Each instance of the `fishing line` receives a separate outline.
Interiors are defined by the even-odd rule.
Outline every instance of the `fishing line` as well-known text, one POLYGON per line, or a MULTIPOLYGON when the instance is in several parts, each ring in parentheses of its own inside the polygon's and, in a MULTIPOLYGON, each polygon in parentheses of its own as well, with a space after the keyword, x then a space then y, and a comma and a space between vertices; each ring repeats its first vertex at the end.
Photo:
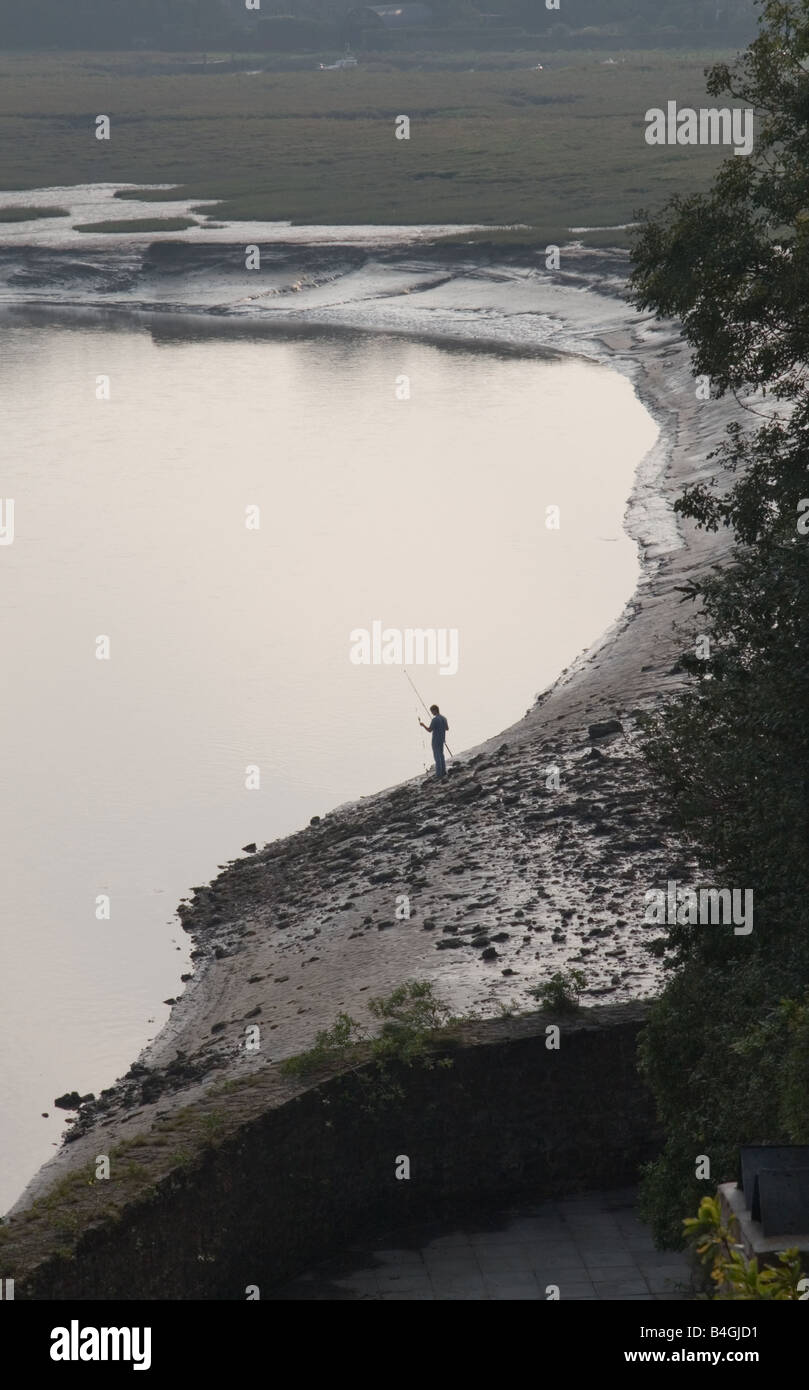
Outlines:
MULTIPOLYGON (((429 708, 420 693, 415 686, 406 669, 403 667, 403 672, 417 697, 420 701, 425 711, 432 718, 429 708)), ((445 746, 450 757, 454 757, 454 755, 448 744, 445 741, 445 746)))

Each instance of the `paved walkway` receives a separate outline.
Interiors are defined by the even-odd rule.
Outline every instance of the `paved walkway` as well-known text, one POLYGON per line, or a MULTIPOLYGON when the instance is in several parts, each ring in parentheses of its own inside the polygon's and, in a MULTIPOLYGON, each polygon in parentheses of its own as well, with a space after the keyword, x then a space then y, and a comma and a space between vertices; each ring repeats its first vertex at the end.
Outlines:
POLYGON ((690 1268, 686 1254, 655 1251, 648 1229, 636 1218, 634 1190, 586 1195, 542 1203, 437 1234, 434 1228, 399 1233, 391 1248, 351 1251, 299 1277, 274 1295, 275 1299, 466 1300, 548 1300, 547 1286, 557 1285, 560 1299, 650 1301, 689 1298, 690 1268))

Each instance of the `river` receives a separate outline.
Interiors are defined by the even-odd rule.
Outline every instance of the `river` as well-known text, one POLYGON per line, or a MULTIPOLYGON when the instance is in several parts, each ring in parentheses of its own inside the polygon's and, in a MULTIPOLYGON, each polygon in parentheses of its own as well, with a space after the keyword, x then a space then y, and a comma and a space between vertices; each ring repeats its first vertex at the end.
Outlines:
POLYGON ((327 325, 214 323, 182 315, 6 306, 0 315, 3 452, 0 497, 14 500, 14 540, 1 546, 4 738, 0 849, 4 907, 0 970, 2 1164, 0 1210, 5 1210, 59 1140, 64 1116, 52 1103, 63 1091, 96 1092, 113 1081, 162 1026, 192 964, 174 911, 179 900, 252 841, 260 845, 345 802, 425 771, 430 751, 416 715, 426 718, 400 665, 353 662, 351 633, 374 628, 455 634, 458 670, 413 664, 408 671, 421 696, 445 710, 456 754, 505 727, 617 616, 638 580, 638 554, 622 523, 636 468, 659 434, 626 378, 600 364, 571 357, 536 358, 327 325))

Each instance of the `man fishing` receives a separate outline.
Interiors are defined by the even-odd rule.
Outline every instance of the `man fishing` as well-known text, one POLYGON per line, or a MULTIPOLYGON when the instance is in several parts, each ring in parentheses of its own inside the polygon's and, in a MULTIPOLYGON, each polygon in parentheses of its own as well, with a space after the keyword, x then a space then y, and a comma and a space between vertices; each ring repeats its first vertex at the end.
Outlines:
POLYGON ((441 714, 437 705, 431 705, 430 712, 433 717, 429 726, 424 724, 419 717, 419 724, 425 731, 431 734, 432 750, 435 761, 437 778, 443 778, 446 774, 444 751, 445 738, 449 727, 447 719, 441 714))

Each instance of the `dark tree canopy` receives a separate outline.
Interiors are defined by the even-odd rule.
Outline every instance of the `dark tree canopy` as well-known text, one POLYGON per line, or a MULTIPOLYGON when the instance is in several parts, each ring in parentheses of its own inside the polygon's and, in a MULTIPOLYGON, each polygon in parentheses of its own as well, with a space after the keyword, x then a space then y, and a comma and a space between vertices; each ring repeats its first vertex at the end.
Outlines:
POLYGON ((694 373, 710 377, 714 396, 738 392, 750 423, 733 425, 715 458, 730 471, 732 486, 702 485, 686 491, 676 508, 704 528, 731 527, 736 544, 730 565, 691 585, 690 595, 701 604, 700 630, 711 638, 708 661, 686 651, 681 662, 694 681, 652 724, 646 752, 686 835, 713 861, 721 881, 754 889, 756 930, 744 944, 692 926, 671 928, 667 944, 676 973, 656 1007, 643 1043, 644 1064, 668 1133, 665 1152, 646 1174, 643 1203, 660 1239, 674 1243, 706 1188, 694 1179, 694 1154, 707 1151, 715 1162, 711 1184, 737 1176, 738 1145, 762 1140, 807 1143, 809 1134, 809 635, 809 0, 766 0, 759 36, 734 67, 716 66, 707 79, 711 96, 736 99, 758 112, 756 144, 750 157, 729 156, 707 196, 675 199, 663 212, 645 218, 635 246, 631 294, 637 306, 679 320, 693 351, 694 373))

